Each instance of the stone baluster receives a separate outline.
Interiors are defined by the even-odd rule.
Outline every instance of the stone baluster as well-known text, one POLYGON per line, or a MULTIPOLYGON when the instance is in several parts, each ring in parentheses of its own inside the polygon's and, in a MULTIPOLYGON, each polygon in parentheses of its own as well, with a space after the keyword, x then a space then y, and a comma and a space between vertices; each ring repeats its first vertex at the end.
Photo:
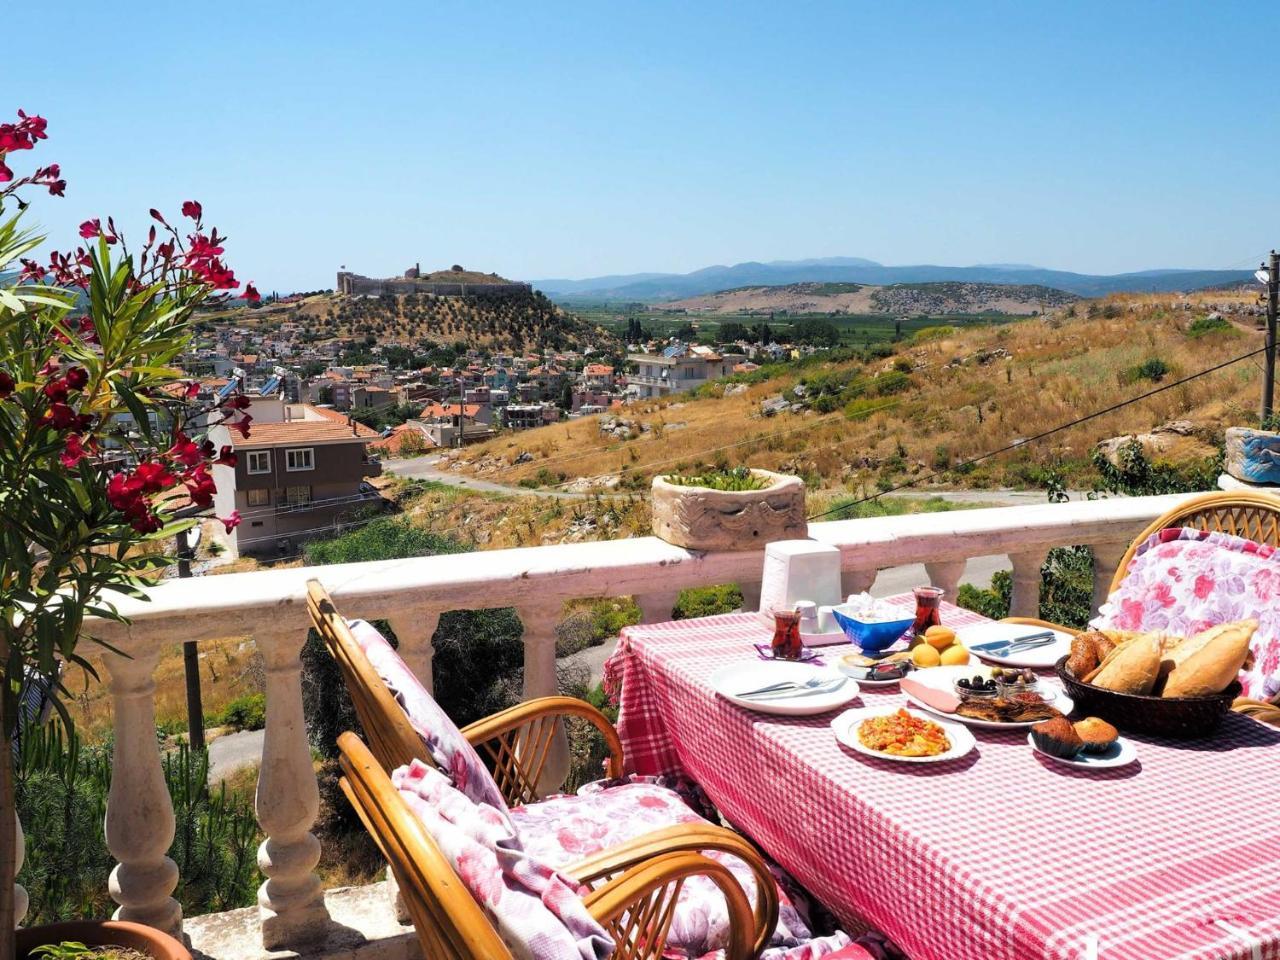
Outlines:
MULTIPOLYGON (((556 695, 558 691, 556 656, 556 629, 561 619, 563 605, 557 602, 552 604, 522 605, 516 608, 523 626, 524 660, 523 694, 526 700, 556 695)), ((537 785, 540 794, 545 795, 559 790, 569 772, 569 753, 566 733, 562 723, 557 726, 555 738, 551 745, 537 785)))
POLYGON ((940 561, 926 562, 925 567, 930 583, 934 586, 941 588, 945 591, 944 600, 954 603, 960 579, 965 571, 966 559, 940 561))
MULTIPOLYGON (((680 590, 672 590, 641 594, 634 597, 641 611, 643 623, 659 623, 671 621, 674 608, 679 596, 680 590)), ((758 607, 758 587, 755 601, 758 607)))
POLYGON ((107 846, 118 863, 109 876, 109 894, 120 905, 113 915, 116 919, 139 922, 181 937, 182 909, 171 895, 178 882, 178 866, 166 854, 175 836, 175 817, 163 769, 155 725, 153 673, 158 660, 158 649, 154 648, 129 655, 106 653, 104 660, 109 674, 114 710, 114 745, 111 782, 104 824, 107 846))
POLYGON ((1129 546, 1129 542, 1092 543, 1091 550, 1094 560, 1092 609, 1095 616, 1108 597, 1110 590, 1110 585, 1120 563, 1129 546))
POLYGON ((870 591, 878 575, 878 570, 872 569, 870 570, 845 570, 841 572, 841 585, 842 593, 841 602, 846 596, 859 594, 870 591))
POLYGON ((1012 592, 1010 606, 1010 615, 1016 617, 1039 618, 1041 579, 1041 570, 1048 553, 1047 547, 1011 553, 1008 555, 1012 565, 1012 592))
MULTIPOLYGON (((29 897, 25 887, 15 882, 14 889, 15 926, 20 926, 27 912, 29 904, 29 897)), ((25 856, 25 840, 21 822, 15 811, 16 831, 15 876, 21 871, 25 856)))
POLYGON ((289 948, 324 938, 328 934, 329 918, 320 881, 314 871, 320 855, 320 842, 310 831, 319 810, 319 796, 303 714, 299 655, 305 635, 301 628, 254 634, 266 666, 266 722, 262 758, 255 799, 257 818, 266 838, 258 850, 258 864, 266 879, 258 893, 263 944, 268 951, 289 948))
POLYGON ((434 609, 424 610, 418 609, 391 616, 388 621, 398 641, 398 653, 410 669, 429 692, 433 690, 433 662, 434 654, 433 637, 437 629, 442 610, 434 609))

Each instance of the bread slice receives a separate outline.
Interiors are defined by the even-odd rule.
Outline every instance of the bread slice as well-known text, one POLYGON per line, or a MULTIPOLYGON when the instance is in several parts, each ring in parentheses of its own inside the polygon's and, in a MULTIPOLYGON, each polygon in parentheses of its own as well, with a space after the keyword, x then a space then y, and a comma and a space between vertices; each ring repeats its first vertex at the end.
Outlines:
POLYGON ((1153 633, 1136 639, 1122 647, 1118 647, 1099 670, 1093 680, 1094 685, 1120 693, 1143 695, 1149 695, 1158 677, 1165 636, 1161 633, 1153 633))
POLYGON ((1166 680, 1162 694, 1166 697, 1197 697, 1212 696, 1222 692, 1235 680, 1250 654, 1250 643, 1259 622, 1251 619, 1220 625, 1188 639, 1180 648, 1195 643, 1193 653, 1180 659, 1174 658, 1174 665, 1166 680), (1207 640, 1200 641, 1205 634, 1210 634, 1207 640))

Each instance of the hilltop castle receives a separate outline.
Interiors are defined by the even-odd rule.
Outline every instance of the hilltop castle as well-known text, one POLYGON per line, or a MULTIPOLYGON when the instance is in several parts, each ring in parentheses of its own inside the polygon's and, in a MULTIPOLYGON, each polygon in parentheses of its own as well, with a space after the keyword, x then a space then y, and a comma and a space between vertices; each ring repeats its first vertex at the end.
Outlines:
POLYGON ((403 276, 384 279, 374 279, 343 270, 337 273, 336 291, 342 294, 356 296, 423 294, 442 296, 513 295, 532 293, 531 284, 505 281, 500 278, 489 280, 486 275, 472 273, 456 268, 452 271, 442 271, 422 277, 419 264, 404 271, 403 276), (450 279, 450 274, 456 274, 458 279, 450 279))

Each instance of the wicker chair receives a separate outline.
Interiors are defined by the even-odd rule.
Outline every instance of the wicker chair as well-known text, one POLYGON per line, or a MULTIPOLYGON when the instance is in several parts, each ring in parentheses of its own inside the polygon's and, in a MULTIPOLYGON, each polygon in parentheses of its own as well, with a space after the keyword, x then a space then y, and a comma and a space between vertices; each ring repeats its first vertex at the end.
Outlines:
MULTIPOLYGON (((388 776, 365 744, 352 732, 340 736, 341 787, 389 863, 419 937, 424 956, 441 960, 504 960, 513 956, 436 843, 396 790, 388 776)), ((740 885, 726 867, 692 850, 675 850, 641 858, 589 892, 583 899, 587 909, 619 946, 619 955, 638 960, 658 960, 663 954, 677 896, 685 878, 702 874, 716 884, 726 899, 731 920, 726 960, 743 960, 756 954, 756 921, 740 885)))
MULTIPOLYGON (((1280 548, 1280 496, 1265 493, 1245 492, 1211 492, 1194 497, 1156 519, 1135 538, 1118 565, 1108 591, 1113 592, 1120 586, 1137 551, 1153 534, 1166 529, 1184 527, 1226 533, 1280 548)), ((1268 723, 1280 726, 1280 704, 1242 698, 1235 700, 1234 709, 1268 723)), ((1081 631, 1032 618, 1011 618, 1007 622, 1047 626, 1075 635, 1081 631)))
MULTIPOLYGON (((546 697, 525 702, 464 727, 462 732, 479 753, 492 761, 494 776, 508 804, 519 805, 540 800, 537 786, 560 718, 573 715, 590 721, 603 735, 611 753, 606 770, 611 778, 622 774, 623 751, 618 735, 607 718, 589 703, 568 697, 546 697)), ((345 754, 374 757, 385 775, 415 759, 434 766, 433 760, 405 714, 352 635, 347 624, 320 582, 308 582, 308 604, 314 625, 339 665, 368 741, 367 747, 352 733, 339 740, 345 754)), ((605 890, 617 876, 678 854, 718 851, 736 856, 751 869, 756 889, 748 940, 755 953, 769 943, 778 920, 779 906, 777 882, 756 849, 739 834, 708 822, 671 825, 595 854, 560 871, 585 886, 605 890)), ((365 821, 376 838, 378 829, 365 821)), ((693 864, 683 859, 672 863, 693 864)), ((425 928, 415 919, 419 932, 425 928)))

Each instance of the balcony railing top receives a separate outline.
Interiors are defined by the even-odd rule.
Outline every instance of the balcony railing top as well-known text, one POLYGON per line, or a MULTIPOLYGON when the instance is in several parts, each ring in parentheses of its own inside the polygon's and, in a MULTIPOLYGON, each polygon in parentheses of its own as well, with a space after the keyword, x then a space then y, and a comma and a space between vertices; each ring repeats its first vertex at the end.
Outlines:
MULTIPOLYGON (((507 549, 440 556, 263 571, 165 582, 153 588, 147 601, 121 597, 116 604, 133 625, 87 622, 88 631, 105 639, 203 639, 250 631, 267 621, 278 627, 304 627, 306 580, 319 577, 350 614, 371 619, 413 609, 447 610, 557 604, 569 599, 678 591, 689 586, 760 580, 763 549, 710 553, 686 550, 650 536, 628 539, 507 549)), ((1074 544, 1127 543, 1153 519, 1182 500, 1183 494, 995 508, 811 523, 810 537, 840 548, 845 572, 864 572, 913 563, 936 563, 1074 544)))

